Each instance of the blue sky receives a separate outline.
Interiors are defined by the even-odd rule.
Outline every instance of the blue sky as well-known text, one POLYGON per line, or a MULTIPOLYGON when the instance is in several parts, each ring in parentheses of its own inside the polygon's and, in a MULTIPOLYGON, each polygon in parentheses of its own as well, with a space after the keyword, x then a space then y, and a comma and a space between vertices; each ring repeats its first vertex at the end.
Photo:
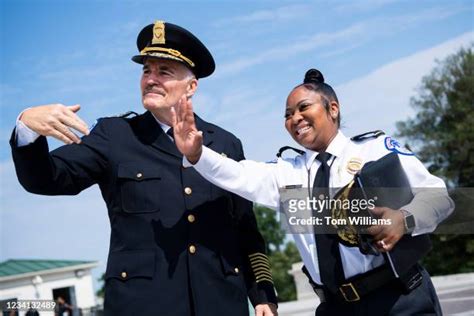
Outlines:
MULTIPOLYGON (((295 145, 283 128, 283 116, 285 101, 289 91, 301 81, 306 70, 313 67, 322 71, 328 83, 334 87, 340 99, 344 133, 350 135, 380 128, 391 134, 395 131, 395 122, 414 114, 408 100, 414 95, 422 77, 434 67, 436 59, 441 59, 474 41, 474 6, 472 1, 396 1, 392 0, 342 1, 41 1, 1 0, 0 113, 0 174, 1 178, 0 205, 0 261, 12 258, 42 258, 98 260, 102 263, 94 274, 98 275, 104 270, 108 248, 109 229, 105 206, 96 186, 75 197, 42 197, 25 193, 17 182, 10 156, 8 141, 17 115, 26 107, 50 103, 81 104, 80 116, 91 125, 99 117, 116 115, 131 110, 142 112, 139 90, 140 66, 129 60, 136 52, 136 36, 142 27, 159 19, 180 25, 190 30, 203 41, 213 54, 217 65, 215 74, 200 81, 194 103, 196 111, 202 117, 231 131, 241 138, 248 159, 270 160, 282 145, 295 145)), ((60 144, 52 140, 51 148, 60 144)))

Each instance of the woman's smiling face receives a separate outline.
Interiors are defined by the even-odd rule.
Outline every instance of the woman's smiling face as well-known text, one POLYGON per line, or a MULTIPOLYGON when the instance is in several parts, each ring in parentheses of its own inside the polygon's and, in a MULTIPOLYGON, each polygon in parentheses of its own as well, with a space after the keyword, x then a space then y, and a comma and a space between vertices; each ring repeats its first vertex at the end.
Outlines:
POLYGON ((287 99, 285 114, 285 127, 295 141, 302 146, 308 149, 319 152, 324 151, 337 133, 338 127, 336 119, 339 111, 339 106, 337 102, 330 102, 323 98, 320 93, 314 91, 307 88, 303 85, 294 89, 290 94, 287 99), (329 103, 329 112, 325 107, 325 102, 329 103))

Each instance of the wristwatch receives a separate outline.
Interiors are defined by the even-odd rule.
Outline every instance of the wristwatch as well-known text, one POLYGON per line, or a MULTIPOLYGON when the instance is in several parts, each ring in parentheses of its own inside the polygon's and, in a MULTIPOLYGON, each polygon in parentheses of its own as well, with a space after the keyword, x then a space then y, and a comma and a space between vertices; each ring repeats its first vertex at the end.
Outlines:
POLYGON ((415 219, 413 215, 409 212, 403 209, 401 210, 402 212, 404 217, 405 233, 410 234, 414 231, 415 227, 415 219))

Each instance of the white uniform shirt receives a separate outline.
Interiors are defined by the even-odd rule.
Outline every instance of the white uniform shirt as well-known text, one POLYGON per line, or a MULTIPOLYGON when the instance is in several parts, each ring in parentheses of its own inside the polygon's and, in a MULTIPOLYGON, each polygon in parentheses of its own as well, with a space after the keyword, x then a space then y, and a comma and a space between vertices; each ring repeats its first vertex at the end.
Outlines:
MULTIPOLYGON (((402 208, 413 214, 415 218, 416 227, 412 235, 432 232, 440 222, 448 216, 455 207, 448 195, 444 182, 440 179, 430 174, 419 160, 412 154, 401 148, 398 143, 390 137, 383 136, 359 142, 354 142, 344 136, 339 130, 338 133, 325 151, 334 156, 329 162, 331 166, 330 173, 330 188, 341 188, 350 182, 354 176, 347 168, 349 162, 355 159, 364 163, 377 160, 393 151, 398 152, 401 164, 407 176, 415 198, 407 205, 402 208), (425 188, 441 188, 436 194, 425 188), (438 194, 441 190, 445 194, 438 194)), ((194 165, 190 164, 184 157, 183 162, 184 167, 192 166, 209 181, 218 186, 262 205, 278 210, 280 202, 279 189, 291 185, 299 185, 305 188, 312 186, 320 162, 315 159, 318 153, 307 149, 304 154, 291 159, 279 159, 267 163, 244 160, 239 162, 226 158, 204 146, 200 160, 194 165)), ((369 271, 385 262, 383 256, 364 255, 360 252, 358 247, 349 247, 339 244, 344 272, 346 278, 369 271)), ((321 285, 315 239, 314 234, 293 234, 297 247, 305 265, 314 281, 321 285)))

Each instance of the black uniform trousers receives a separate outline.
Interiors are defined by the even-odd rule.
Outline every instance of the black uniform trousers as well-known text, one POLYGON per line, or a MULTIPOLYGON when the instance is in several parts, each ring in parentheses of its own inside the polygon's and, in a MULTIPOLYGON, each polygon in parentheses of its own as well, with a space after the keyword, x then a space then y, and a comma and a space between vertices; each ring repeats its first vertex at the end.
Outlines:
POLYGON ((320 304, 317 308, 315 316, 336 316, 340 315, 349 316, 382 316, 386 315, 395 316, 426 315, 434 316, 442 315, 440 304, 429 275, 425 269, 421 267, 421 273, 423 277, 422 283, 408 294, 403 294, 403 290, 398 280, 390 282, 378 289, 361 298, 360 301, 348 303, 334 298, 320 304))

